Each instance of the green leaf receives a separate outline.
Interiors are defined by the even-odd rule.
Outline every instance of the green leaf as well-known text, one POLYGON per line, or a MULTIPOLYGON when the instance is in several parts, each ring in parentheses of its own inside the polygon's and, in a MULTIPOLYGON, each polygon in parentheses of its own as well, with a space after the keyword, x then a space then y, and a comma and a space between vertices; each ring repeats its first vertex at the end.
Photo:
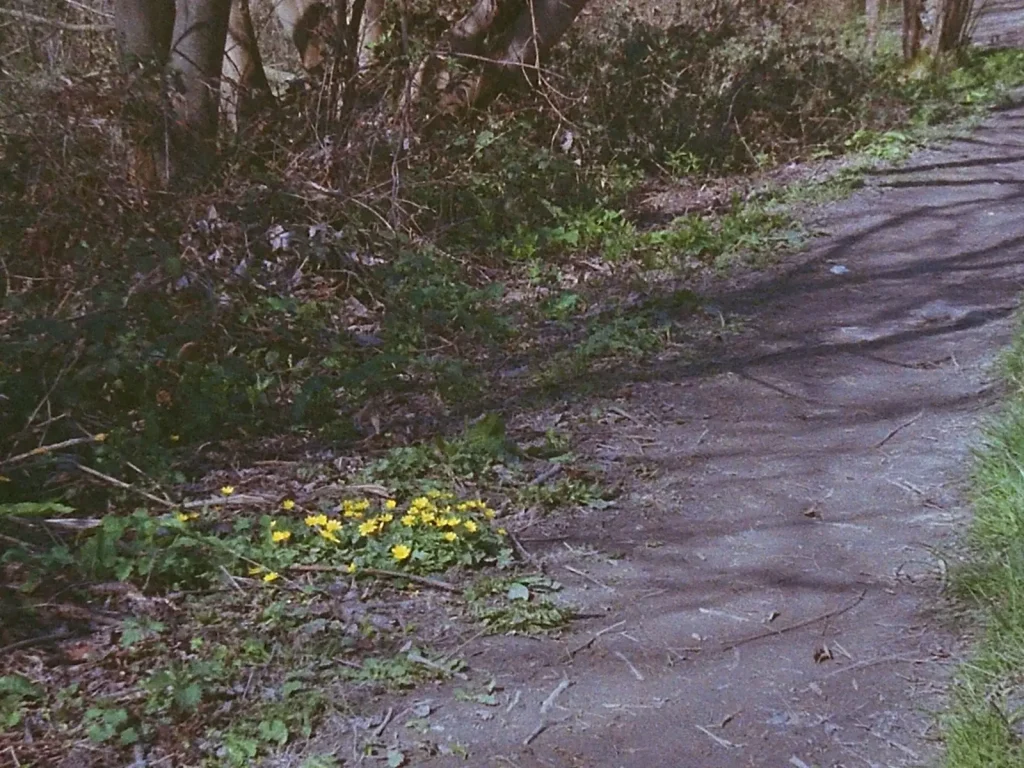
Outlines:
POLYGON ((486 129, 477 134, 475 141, 475 148, 479 151, 491 145, 495 141, 496 137, 492 131, 486 129))
POLYGON ((274 743, 280 746, 284 745, 288 741, 289 732, 285 723, 280 718, 268 721, 261 721, 258 726, 259 735, 265 741, 274 743))
POLYGON ((174 698, 175 702, 179 708, 185 711, 192 711, 197 708, 202 699, 202 687, 197 683, 192 683, 187 686, 176 691, 174 698))
POLYGON ((396 749, 389 749, 387 753, 387 764, 389 768, 401 768, 406 762, 406 757, 404 753, 396 749))
POLYGON ((530 592, 527 586, 518 582, 514 582, 509 588, 507 592, 507 597, 510 601, 521 600, 530 600, 530 592))
POLYGON ((71 514, 76 510, 72 507, 55 502, 20 502, 18 503, 0 504, 0 517, 11 516, 34 517, 71 514))
POLYGON ((22 676, 18 675, 13 675, 9 676, 0 676, 0 695, 13 695, 23 699, 39 699, 42 695, 43 689, 22 676))

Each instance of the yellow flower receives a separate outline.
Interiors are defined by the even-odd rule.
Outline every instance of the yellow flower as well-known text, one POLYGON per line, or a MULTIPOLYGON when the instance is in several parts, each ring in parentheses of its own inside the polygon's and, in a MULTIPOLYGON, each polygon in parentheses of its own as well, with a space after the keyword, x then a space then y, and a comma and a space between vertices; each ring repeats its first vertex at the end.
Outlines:
POLYGON ((478 528, 477 524, 473 520, 468 520, 463 523, 464 528, 471 533, 475 533, 478 528))
POLYGON ((484 508, 483 515, 488 519, 492 519, 496 516, 496 512, 492 509, 488 508, 484 508))
POLYGON ((339 540, 332 531, 326 529, 318 531, 322 538, 333 543, 339 543, 339 540))
POLYGON ((398 544, 392 547, 391 552, 392 555, 395 560, 400 561, 407 559, 411 554, 411 548, 404 544, 398 544))
POLYGON ((458 539, 458 535, 452 531, 447 531, 442 537, 448 542, 453 542, 458 539))
POLYGON ((347 566, 346 571, 348 573, 355 573, 357 569, 357 564, 353 561, 347 566))
POLYGON ((415 525, 417 521, 416 515, 411 514, 406 514, 399 520, 403 526, 410 527, 415 525))
POLYGON ((375 518, 360 524, 358 529, 360 536, 369 536, 373 535, 377 532, 378 524, 375 518))
POLYGON ((306 525, 310 527, 323 526, 327 525, 327 518, 325 514, 319 514, 314 516, 307 516, 304 521, 306 525))
POLYGON ((281 506, 285 511, 289 511, 295 508, 295 501, 291 499, 286 499, 282 502, 281 506))
POLYGON ((393 514, 389 513, 385 513, 387 514, 380 515, 378 519, 379 519, 382 524, 384 524, 392 522, 394 518, 393 514))
POLYGON ((231 496, 235 491, 235 487, 228 485, 224 485, 226 486, 221 487, 220 491, 222 495, 227 496, 231 496))
POLYGON ((332 519, 325 522, 323 527, 326 532, 332 533, 340 530, 343 526, 340 520, 332 519))
POLYGON ((279 531, 272 531, 272 541, 276 543, 279 542, 286 541, 291 538, 292 534, 291 531, 283 530, 279 531))
POLYGON ((175 514, 175 519, 179 522, 184 523, 188 521, 189 517, 186 513, 179 512, 175 514))
POLYGON ((173 442, 177 442, 180 440, 180 436, 175 434, 171 434, 173 435, 170 435, 170 441, 173 442))
POLYGON ((498 528, 497 533, 501 536, 506 536, 508 531, 504 528, 498 528))
POLYGON ((393 499, 387 499, 384 504, 384 508, 388 510, 394 510, 397 506, 397 501, 393 499))
POLYGON ((279 578, 279 574, 275 572, 269 572, 262 577, 262 580, 266 583, 271 583, 279 578))
POLYGON ((98 433, 93 436, 93 440, 97 442, 104 442, 107 437, 106 433, 98 433))
POLYGON ((253 566, 248 569, 248 574, 251 576, 256 575, 260 573, 264 570, 262 566, 253 566))

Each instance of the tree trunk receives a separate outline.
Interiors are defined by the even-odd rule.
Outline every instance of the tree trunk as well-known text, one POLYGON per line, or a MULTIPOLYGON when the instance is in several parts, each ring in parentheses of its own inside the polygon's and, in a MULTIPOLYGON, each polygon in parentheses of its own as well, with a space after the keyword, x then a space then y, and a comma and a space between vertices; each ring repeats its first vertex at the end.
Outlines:
POLYGON ((373 48, 383 39, 383 16, 385 8, 385 0, 366 0, 361 25, 358 59, 358 70, 363 70, 372 63, 374 54, 373 48))
POLYGON ((324 17, 329 11, 325 5, 317 0, 275 0, 274 4, 276 13, 285 32, 295 45, 299 52, 303 68, 308 72, 316 72, 322 68, 325 43, 318 29, 324 17))
POLYGON ((972 0, 934 0, 931 15, 933 21, 927 37, 927 49, 933 56, 960 49, 967 44, 969 37, 969 29, 974 7, 972 0))
POLYGON ((905 61, 910 61, 916 58, 920 51, 921 47, 922 26, 921 22, 922 0, 903 0, 903 15, 902 38, 903 57, 905 61))
POLYGON ((264 105, 272 101, 272 93, 264 68, 247 0, 234 0, 231 6, 226 47, 221 78, 221 96, 223 104, 222 110, 233 129, 238 130, 239 124, 253 115, 264 105))
POLYGON ((866 46, 868 54, 873 56, 876 51, 880 22, 880 0, 865 0, 866 40, 866 46))
POLYGON ((172 165, 188 172, 203 173, 211 167, 215 158, 220 83, 231 4, 231 0, 176 0, 175 23, 168 66, 173 88, 171 105, 174 121, 171 135, 172 165))
POLYGON ((504 45, 479 77, 469 84, 465 97, 470 105, 483 106, 505 87, 517 76, 522 76, 534 84, 538 81, 539 68, 544 57, 572 25, 589 0, 527 0, 526 6, 511 26, 504 45))
POLYGON ((115 0, 114 8, 115 16, 115 26, 122 60, 129 66, 141 62, 164 65, 168 57, 172 35, 175 11, 174 0, 115 0))

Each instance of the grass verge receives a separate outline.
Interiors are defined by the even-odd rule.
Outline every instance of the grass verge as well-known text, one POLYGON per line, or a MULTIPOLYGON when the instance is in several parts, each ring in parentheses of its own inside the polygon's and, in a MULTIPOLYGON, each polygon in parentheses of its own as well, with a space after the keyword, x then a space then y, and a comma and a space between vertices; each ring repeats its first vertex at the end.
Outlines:
POLYGON ((968 536, 969 554, 967 564, 958 569, 952 581, 957 595, 969 605, 982 633, 971 659, 962 664, 955 677, 950 710, 944 717, 944 733, 947 751, 944 764, 950 768, 1017 768, 1024 764, 1022 676, 1024 672, 1024 322, 1002 362, 1003 377, 1009 389, 1007 402, 1001 414, 987 427, 975 459, 972 494, 974 517, 968 536))

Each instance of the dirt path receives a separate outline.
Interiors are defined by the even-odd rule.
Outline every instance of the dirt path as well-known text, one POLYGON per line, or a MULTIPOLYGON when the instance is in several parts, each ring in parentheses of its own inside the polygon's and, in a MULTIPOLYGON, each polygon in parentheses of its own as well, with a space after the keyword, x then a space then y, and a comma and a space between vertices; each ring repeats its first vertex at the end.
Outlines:
MULTIPOLYGON (((465 744, 471 765, 628 767, 911 766, 937 753, 933 718, 958 642, 941 621, 942 561, 933 552, 951 543, 967 514, 960 495, 968 452, 979 419, 995 398, 989 367, 1012 331, 1010 317, 1024 274, 1024 107, 996 114, 969 138, 917 156, 906 168, 877 177, 868 188, 822 213, 830 233, 776 275, 719 299, 728 312, 744 314, 753 330, 721 347, 726 353, 701 369, 678 364, 643 373, 644 379, 610 383, 608 400, 629 417, 592 441, 596 457, 658 470, 617 505, 575 522, 559 537, 528 543, 584 610, 602 617, 579 623, 571 635, 557 639, 481 638, 464 649, 474 670, 490 671, 502 689, 500 708, 447 700, 430 717, 431 741, 465 744)), ((462 759, 440 757, 417 765, 466 765, 462 759)))

